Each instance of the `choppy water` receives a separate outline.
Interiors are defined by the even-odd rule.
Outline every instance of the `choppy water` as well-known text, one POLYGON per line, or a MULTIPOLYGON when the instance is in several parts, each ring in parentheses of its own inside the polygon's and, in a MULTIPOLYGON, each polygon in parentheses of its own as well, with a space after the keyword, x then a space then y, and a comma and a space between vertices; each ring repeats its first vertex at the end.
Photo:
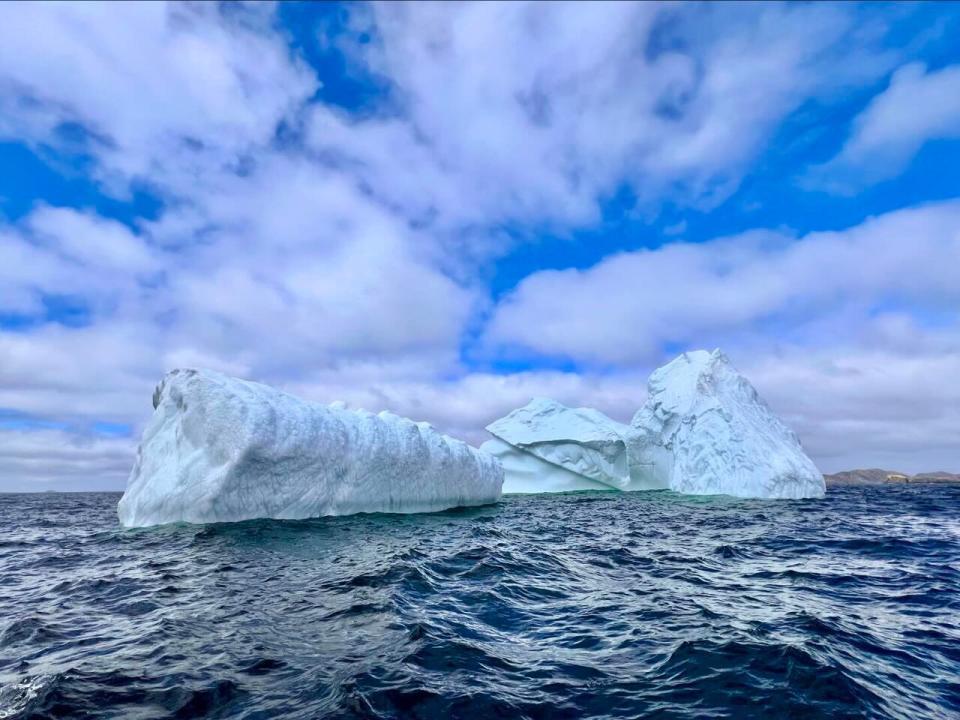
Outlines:
POLYGON ((902 486, 833 489, 825 501, 767 502, 683 498, 668 493, 598 494, 509 497, 495 507, 417 516, 372 515, 310 521, 273 521, 121 531, 115 519, 116 494, 0 495, 0 718, 313 717, 523 718, 600 717, 712 718, 717 717, 960 718, 960 487, 902 486))

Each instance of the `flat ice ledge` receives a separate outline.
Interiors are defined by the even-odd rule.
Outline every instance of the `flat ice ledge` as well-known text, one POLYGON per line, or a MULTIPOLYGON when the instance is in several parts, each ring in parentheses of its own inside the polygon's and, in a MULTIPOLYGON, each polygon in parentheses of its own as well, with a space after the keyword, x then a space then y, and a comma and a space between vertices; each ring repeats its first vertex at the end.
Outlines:
POLYGON ((119 522, 129 528, 177 522, 203 523, 236 521, 259 518, 297 519, 364 512, 427 512, 496 502, 500 498, 504 472, 495 457, 435 431, 428 423, 416 423, 386 412, 375 414, 303 401, 265 385, 231 378, 211 371, 175 370, 167 375, 154 392, 154 413, 143 435, 126 490, 118 505, 119 522))

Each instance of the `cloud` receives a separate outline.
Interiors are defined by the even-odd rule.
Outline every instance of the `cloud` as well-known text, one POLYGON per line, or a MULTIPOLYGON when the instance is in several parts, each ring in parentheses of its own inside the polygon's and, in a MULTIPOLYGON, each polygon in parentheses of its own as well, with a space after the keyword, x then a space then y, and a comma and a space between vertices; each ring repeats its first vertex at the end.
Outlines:
POLYGON ((960 65, 952 65, 931 72, 921 63, 911 63, 898 69, 892 76, 888 88, 873 98, 867 106, 853 121, 851 133, 838 155, 827 163, 812 169, 806 181, 809 185, 825 187, 835 192, 852 193, 864 185, 893 177, 902 171, 924 143, 936 139, 960 139, 960 65))
POLYGON ((415 4, 381 3, 360 12, 374 41, 353 47, 355 61, 390 81, 394 101, 387 115, 357 118, 326 107, 313 108, 307 130, 311 147, 348 165, 383 200, 419 219, 444 224, 539 222, 561 227, 597 221, 602 201, 626 186, 647 206, 665 199, 708 207, 729 196, 779 123, 809 97, 822 97, 885 72, 890 59, 867 41, 849 42, 872 25, 844 5, 766 5, 749 8, 709 5, 533 3, 415 4))
POLYGON ((155 340, 157 330, 148 322, 132 322, 116 319, 83 327, 71 327, 50 323, 25 331, 5 331, 0 334, 0 407, 11 408, 44 418, 87 424, 100 420, 142 424, 150 410, 150 394, 163 369, 163 358, 155 340))
MULTIPOLYGON (((747 357, 765 392, 819 444, 818 413, 790 401, 789 385, 831 373, 831 346, 879 367, 881 352, 936 373, 950 372, 936 354, 954 352, 946 329, 941 349, 899 347, 912 332, 928 342, 934 333, 915 323, 918 310, 949 315, 956 208, 949 204, 882 218, 842 233, 795 237, 787 231, 760 231, 697 246, 673 243, 658 252, 617 255, 586 271, 534 273, 497 307, 486 284, 496 262, 518 238, 591 226, 610 197, 624 191, 654 216, 663 203, 708 209, 733 192, 789 114, 809 100, 828 103, 846 89, 884 76, 899 58, 877 48, 883 29, 845 5, 711 5, 487 3, 350 6, 346 35, 320 39, 385 91, 356 108, 316 101, 329 68, 309 66, 293 49, 272 5, 262 4, 27 4, 0 7, 0 137, 73 158, 102 191, 120 199, 143 187, 160 200, 156 215, 122 223, 84 208, 53 207, 40 197, 27 215, 0 227, 0 407, 77 429, 0 431, 0 458, 8 450, 0 487, 121 486, 134 443, 90 431, 99 420, 130 425, 137 436, 149 416, 153 385, 172 367, 197 364, 276 385, 314 399, 396 411, 479 443, 484 425, 537 394, 600 409, 625 421, 643 401, 645 377, 671 346, 724 344, 747 357), (487 372, 472 365, 462 348, 477 334, 498 354, 568 355, 586 362, 582 371, 487 372), (782 335, 775 353, 764 341, 782 335)), ((847 417, 868 418, 879 371, 857 386, 858 404, 823 404, 847 417)), ((876 447, 865 428, 851 454, 876 447)), ((919 439, 898 449, 903 457, 925 447, 919 439)), ((840 457, 824 437, 823 457, 840 457)))
POLYGON ((87 213, 65 208, 54 208, 41 205, 17 227, 0 228, 0 277, 9 291, 0 300, 0 312, 29 316, 43 313, 45 297, 68 297, 83 304, 86 309, 100 313, 110 312, 119 304, 130 302, 143 292, 138 281, 145 281, 163 268, 161 256, 142 239, 120 223, 87 213))
POLYGON ((0 479, 3 491, 32 492, 47 490, 73 490, 77 491, 112 490, 122 487, 130 470, 135 442, 129 439, 96 437, 85 437, 59 430, 32 430, 14 431, 0 431, 0 479))
POLYGON ((83 328, 40 322, 27 328, 0 332, 1 379, 0 406, 57 414, 37 384, 45 380, 59 394, 72 385, 81 395, 67 405, 90 413, 105 410, 96 400, 81 401, 87 390, 134 375, 143 397, 165 370, 186 362, 196 362, 271 381, 309 377, 313 373, 362 361, 401 365, 416 378, 447 372, 455 365, 462 330, 476 307, 484 302, 478 291, 452 281, 417 246, 418 234, 318 167, 310 171, 315 204, 323 207, 325 198, 340 209, 325 216, 285 217, 284 193, 290 186, 272 180, 298 172, 296 163, 277 159, 277 166, 264 162, 262 175, 247 180, 255 190, 248 205, 240 192, 225 210, 212 201, 202 207, 211 225, 202 242, 181 245, 177 232, 197 233, 189 218, 146 227, 138 232, 72 210, 41 208, 0 238, 0 254, 19 263, 9 266, 7 280, 14 292, 0 299, 0 311, 31 313, 49 296, 67 294, 91 313, 83 328), (281 202, 270 203, 273 191, 281 202))
POLYGON ((945 311, 956 321, 955 304, 960 297, 955 268, 960 267, 960 203, 955 201, 889 213, 844 231, 812 233, 802 238, 760 231, 700 244, 674 243, 661 248, 615 255, 586 270, 542 271, 529 276, 498 306, 488 328, 487 344, 494 349, 511 348, 602 364, 649 362, 662 357, 662 346, 700 344, 766 334, 770 324, 780 325, 781 335, 828 332, 823 322, 842 315, 846 329, 885 307, 901 305, 945 311))
POLYGON ((943 381, 960 373, 960 334, 955 326, 947 333, 933 333, 935 341, 929 343, 930 331, 913 327, 914 343, 907 347, 895 348, 858 343, 814 349, 807 347, 781 348, 779 353, 760 355, 742 354, 740 366, 765 398, 801 436, 806 449, 825 473, 858 467, 874 466, 912 473, 960 467, 960 390, 955 383, 943 381))
POLYGON ((221 165, 239 162, 247 152, 270 143, 279 122, 299 108, 317 88, 317 80, 305 65, 296 61, 279 35, 271 31, 272 10, 251 5, 228 12, 216 4, 133 3, 115 7, 96 3, 26 3, 4 7, 0 40, 0 134, 42 143, 57 141, 56 131, 69 123, 84 130, 86 151, 97 158, 99 176, 123 187, 130 177, 148 178, 154 182, 170 182, 172 174, 188 174, 200 164, 221 165))

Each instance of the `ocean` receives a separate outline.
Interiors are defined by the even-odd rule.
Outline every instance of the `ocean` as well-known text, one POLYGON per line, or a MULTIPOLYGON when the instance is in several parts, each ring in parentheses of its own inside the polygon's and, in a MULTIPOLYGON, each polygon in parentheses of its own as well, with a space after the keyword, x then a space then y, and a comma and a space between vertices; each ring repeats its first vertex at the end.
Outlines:
POLYGON ((683 497, 667 492, 508 496, 495 506, 418 515, 386 515, 121 530, 115 517, 119 493, 0 495, 0 718, 761 718, 960 718, 960 486, 832 487, 823 501, 759 501, 683 497))

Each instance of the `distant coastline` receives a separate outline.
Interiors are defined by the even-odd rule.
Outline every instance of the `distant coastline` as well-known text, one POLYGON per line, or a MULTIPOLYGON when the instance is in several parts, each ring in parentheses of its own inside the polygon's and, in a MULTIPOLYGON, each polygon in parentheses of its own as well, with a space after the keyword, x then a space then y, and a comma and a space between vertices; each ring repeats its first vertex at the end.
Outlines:
POLYGON ((912 474, 896 471, 873 468, 843 471, 824 475, 827 486, 848 485, 916 484, 947 484, 960 483, 960 474, 940 471, 912 474))

